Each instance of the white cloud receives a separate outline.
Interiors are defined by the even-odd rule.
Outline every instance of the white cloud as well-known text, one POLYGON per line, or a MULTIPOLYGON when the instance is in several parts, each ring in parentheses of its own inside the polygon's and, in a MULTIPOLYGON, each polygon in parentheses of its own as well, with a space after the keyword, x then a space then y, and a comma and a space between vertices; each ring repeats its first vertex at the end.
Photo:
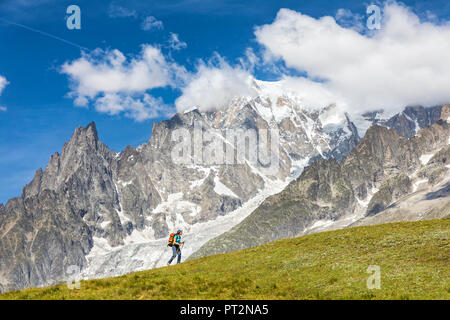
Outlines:
POLYGON ((154 97, 146 93, 134 97, 130 95, 117 93, 107 93, 96 100, 94 104, 97 111, 102 113, 106 113, 110 115, 117 115, 122 113, 127 117, 135 119, 137 121, 141 121, 161 117, 167 117, 173 115, 173 109, 163 103, 162 99, 154 97))
MULTIPOLYGON (((307 73, 309 80, 303 83, 315 82, 327 92, 331 93, 348 111, 359 112, 382 108, 395 113, 407 105, 436 105, 450 102, 450 24, 433 24, 429 22, 423 22, 407 8, 395 3, 387 3, 383 11, 382 29, 370 35, 361 34, 351 28, 346 28, 337 24, 333 17, 323 17, 318 19, 287 9, 281 9, 273 23, 256 28, 255 33, 257 41, 266 48, 266 62, 281 59, 287 66, 307 73)), ((350 17, 350 12, 341 12, 340 19, 344 16, 350 17)))
POLYGON ((141 17, 136 10, 126 8, 113 3, 109 6, 108 13, 109 18, 125 18, 130 17, 136 19, 142 19, 140 26, 141 29, 147 31, 155 29, 160 30, 164 29, 163 22, 157 19, 153 16, 147 16, 141 17))
POLYGON ((178 34, 172 33, 170 33, 169 45, 171 49, 178 50, 188 47, 187 46, 186 42, 181 41, 179 38, 178 34))
POLYGON ((108 9, 108 16, 111 18, 121 18, 130 17, 137 18, 138 16, 137 12, 134 10, 130 9, 111 3, 108 9))
POLYGON ((162 21, 156 19, 156 18, 152 16, 148 16, 144 18, 141 24, 141 29, 146 31, 154 29, 158 29, 159 30, 163 29, 163 25, 162 21))
POLYGON ((9 84, 9 83, 5 77, 1 76, 0 77, 0 96, 2 92, 3 91, 7 84, 9 84))
POLYGON ((74 61, 65 63, 62 67, 61 72, 70 76, 72 90, 71 95, 82 98, 82 102, 85 98, 93 98, 100 93, 105 93, 126 92, 130 93, 139 92, 155 88, 175 85, 176 75, 175 71, 182 71, 185 69, 180 67, 175 63, 167 60, 162 54, 160 49, 149 45, 143 45, 140 55, 127 61, 123 53, 118 50, 114 50, 104 51, 98 48, 92 54, 85 54, 80 58, 74 61))
POLYGON ((245 56, 238 59, 242 67, 246 70, 248 70, 253 71, 256 65, 257 65, 261 62, 259 57, 255 54, 253 48, 248 47, 245 52, 245 56))
MULTIPOLYGON (((2 92, 6 86, 6 85, 10 84, 9 83, 5 77, 1 76, 0 77, 0 94, 1 96, 2 92)), ((0 106, 0 112, 6 112, 7 110, 7 108, 3 106, 0 106)))
POLYGON ((71 91, 68 96, 74 98, 75 106, 88 106, 89 102, 93 102, 98 111, 113 114, 123 113, 139 121, 147 119, 159 114, 164 106, 161 101, 151 96, 145 91, 169 86, 176 87, 183 83, 186 76, 186 69, 165 58, 159 48, 149 45, 143 45, 139 55, 129 59, 119 50, 106 50, 96 49, 90 54, 83 54, 81 58, 64 64, 61 69, 61 73, 69 75, 71 91))
POLYGON ((363 20, 363 16, 356 14, 352 13, 350 10, 341 8, 337 12, 335 16, 336 20, 337 23, 343 27, 347 28, 351 28, 359 32, 364 30, 363 20))
POLYGON ((178 112, 182 112, 195 107, 202 111, 209 111, 227 107, 233 98, 243 96, 252 96, 257 93, 252 87, 251 83, 253 78, 250 73, 239 66, 230 66, 221 56, 216 56, 215 62, 204 63, 200 63, 195 74, 191 76, 190 80, 186 86, 182 88, 182 95, 176 100, 175 104, 178 112))
MULTIPOLYGON (((254 95, 256 91, 251 87, 252 75, 241 66, 230 66, 224 59, 217 55, 209 62, 200 62, 195 73, 188 73, 185 68, 164 57, 160 49, 149 45, 143 45, 139 55, 129 59, 119 50, 105 50, 97 49, 89 54, 83 54, 81 58, 62 64, 61 73, 68 75, 71 89, 68 96, 74 99, 74 105, 85 107, 92 103, 97 111, 113 115, 123 114, 138 121, 172 114, 174 109, 164 104, 162 100, 151 96, 147 91, 152 89, 170 86, 181 90, 183 94, 175 102, 177 111, 182 112, 195 106, 204 111, 225 107, 234 97, 254 95)), ((249 53, 251 61, 256 58, 249 53)))
MULTIPOLYGON (((317 19, 288 9, 281 9, 273 23, 255 28, 255 36, 264 53, 262 57, 249 47, 235 65, 231 65, 217 54, 213 60, 206 62, 200 61, 195 72, 191 73, 170 58, 165 57, 159 47, 143 45, 140 54, 128 58, 118 50, 97 50, 76 60, 64 64, 61 71, 69 76, 71 89, 70 95, 78 106, 87 106, 91 103, 98 111, 113 115, 122 114, 140 121, 174 112, 162 100, 154 97, 148 91, 155 88, 170 87, 181 90, 181 96, 175 101, 176 111, 181 112, 197 107, 200 111, 208 111, 227 107, 235 97, 258 95, 252 83, 255 68, 276 69, 280 78, 279 87, 288 92, 293 92, 311 107, 321 107, 335 103, 344 111, 355 114, 383 108, 390 113, 398 112, 406 105, 421 105, 428 106, 450 102, 450 57, 450 23, 423 22, 406 7, 390 2, 383 9, 382 30, 362 32, 362 17, 344 9, 338 10, 335 18, 328 16, 317 19), (292 76, 292 68, 304 73, 306 77, 292 76)), ((176 33, 170 33, 170 48, 177 50, 187 46, 176 33)), ((151 29, 156 19, 148 16, 151 29)))

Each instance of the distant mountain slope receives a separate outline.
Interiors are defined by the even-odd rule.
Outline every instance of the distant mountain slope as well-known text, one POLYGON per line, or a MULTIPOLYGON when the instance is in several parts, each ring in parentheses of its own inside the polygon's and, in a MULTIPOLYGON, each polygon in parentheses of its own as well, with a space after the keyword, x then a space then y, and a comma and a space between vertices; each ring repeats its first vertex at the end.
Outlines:
MULTIPOLYGON (((398 200, 416 191, 418 185, 438 186, 438 190, 450 180, 450 150, 449 146, 450 124, 444 119, 424 128, 409 139, 399 136, 396 131, 377 125, 372 126, 354 149, 339 162, 334 159, 319 159, 303 171, 299 178, 289 184, 283 191, 268 198, 249 216, 231 230, 208 242, 189 258, 195 258, 208 255, 238 250, 266 243, 277 239, 293 237, 302 234, 347 226, 367 216, 374 216, 387 209, 398 200)), ((421 219, 446 216, 447 210, 441 210, 429 215, 423 212, 414 218, 421 219)), ((439 191, 442 197, 447 197, 447 192, 439 191)), ((442 111, 443 115, 447 113, 448 105, 442 111)), ((446 206, 447 202, 440 204, 446 206)), ((409 220, 413 219, 410 214, 409 220)))
POLYGON ((96 280, 80 281, 81 290, 69 290, 66 284, 48 288, 30 289, 0 295, 0 299, 193 299, 437 299, 450 300, 449 283, 443 280, 450 278, 448 248, 450 244, 450 219, 415 222, 405 222, 362 227, 326 232, 278 241, 253 248, 231 253, 206 257, 177 265, 129 274, 120 277, 96 280), (366 270, 373 265, 380 267, 380 289, 369 289, 367 285, 368 279, 373 273, 366 270))
POLYGON ((442 106, 438 106, 426 108, 419 106, 408 106, 401 112, 387 119, 380 118, 380 112, 374 112, 366 114, 365 118, 371 122, 393 129, 401 136, 408 138, 417 133, 417 131, 426 126, 428 126, 437 121, 441 118, 441 114, 442 106))

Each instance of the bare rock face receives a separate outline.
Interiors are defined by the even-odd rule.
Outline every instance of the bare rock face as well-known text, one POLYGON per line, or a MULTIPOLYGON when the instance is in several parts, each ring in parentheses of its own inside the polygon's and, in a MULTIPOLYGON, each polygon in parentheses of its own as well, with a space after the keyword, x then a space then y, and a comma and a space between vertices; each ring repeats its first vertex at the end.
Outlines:
POLYGON ((391 203, 412 191, 412 184, 410 178, 405 173, 401 173, 390 178, 383 182, 379 189, 371 199, 368 205, 367 211, 367 215, 374 215, 386 209, 391 203))
POLYGON ((450 105, 448 104, 447 104, 442 107, 440 119, 448 122, 450 118, 450 105))
POLYGON ((106 238, 113 246, 122 243, 122 238, 125 234, 117 212, 119 205, 118 194, 115 189, 112 167, 114 153, 105 145, 98 140, 98 135, 95 124, 91 123, 86 128, 78 127, 69 142, 65 144, 61 154, 55 153, 51 158, 44 171, 38 171, 32 182, 24 188, 22 198, 26 199, 39 193, 44 190, 52 190, 65 196, 72 207, 82 216, 83 220, 93 232, 93 236, 106 238), (105 228, 99 228, 103 224, 105 228))
POLYGON ((114 208, 117 204, 117 192, 115 194, 111 168, 112 152, 98 140, 95 124, 91 124, 85 128, 77 128, 70 141, 64 145, 62 153, 55 153, 51 158, 45 170, 38 170, 34 178, 24 189, 20 198, 11 199, 1 213, 0 246, 0 287, 2 291, 31 286, 36 286, 51 283, 66 278, 65 269, 70 265, 84 266, 86 262, 85 258, 93 244, 93 236, 103 236, 113 243, 121 242, 120 235, 123 231, 114 208), (106 218, 117 221, 104 230, 97 228, 106 218))
POLYGON ((441 110, 447 106, 438 106, 426 108, 419 106, 409 106, 404 109, 404 111, 395 115, 388 119, 378 118, 377 115, 381 112, 374 112, 366 114, 366 118, 370 120, 374 123, 383 126, 393 129, 401 136, 409 138, 410 137, 417 133, 417 131, 426 126, 428 126, 441 119, 441 110))
MULTIPOLYGON (((408 139, 398 135, 397 130, 375 125, 368 129, 365 136, 352 151, 339 162, 334 159, 320 159, 305 169, 299 178, 289 184, 283 191, 268 198, 251 214, 239 224, 227 232, 206 243, 195 253, 190 258, 233 251, 258 245, 283 238, 296 236, 316 230, 324 230, 320 227, 325 225, 340 227, 345 227, 357 220, 376 215, 388 208, 399 199, 416 191, 418 185, 424 183, 435 185, 450 180, 449 169, 447 157, 449 148, 450 125, 445 121, 439 120, 408 139)), ((445 187, 440 191, 440 195, 447 196, 445 187)))

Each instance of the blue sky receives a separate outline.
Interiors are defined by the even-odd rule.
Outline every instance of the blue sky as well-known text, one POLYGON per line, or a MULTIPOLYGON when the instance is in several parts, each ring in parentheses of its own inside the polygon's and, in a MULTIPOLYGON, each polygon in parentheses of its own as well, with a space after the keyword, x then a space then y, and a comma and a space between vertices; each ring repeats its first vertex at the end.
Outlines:
MULTIPOLYGON (((257 55, 261 55, 261 44, 255 40, 254 27, 273 22, 280 8, 288 8, 315 18, 333 16, 342 8, 366 19, 366 7, 372 2, 344 0, 336 1, 315 0, 255 1, 190 0, 182 1, 76 1, 46 0, 1 0, 0 8, 0 28, 0 75, 7 79, 8 83, 0 93, 0 103, 6 110, 0 112, 0 202, 5 203, 8 199, 20 195, 22 187, 31 180, 36 170, 45 166, 51 154, 61 151, 64 142, 68 140, 77 126, 86 125, 92 121, 96 122, 101 140, 114 150, 121 151, 129 144, 135 147, 149 139, 151 135, 152 122, 167 118, 167 114, 139 121, 128 117, 123 113, 112 115, 96 111, 91 102, 84 107, 74 106, 74 99, 67 94, 72 91, 69 76, 61 72, 62 64, 81 58, 81 51, 78 47, 17 25, 22 25, 45 32, 91 50, 98 48, 105 50, 117 49, 128 57, 140 55, 142 44, 148 44, 159 48, 164 56, 172 62, 184 67, 187 72, 196 72, 200 59, 207 61, 218 54, 231 65, 237 64, 248 48, 252 48, 257 55), (68 30, 66 26, 66 8, 74 3, 81 8, 81 30, 68 30), (176 34, 185 45, 178 49, 169 46, 172 34, 176 34), (149 17, 161 23, 143 30, 143 21, 149 17)), ((402 1, 421 18, 433 13, 436 20, 450 20, 450 5, 448 1, 433 0, 429 1, 402 1)), ((153 96, 161 99, 163 105, 171 107, 182 92, 175 85, 148 90, 153 96)), ((276 80, 279 75, 270 68, 257 66, 252 72, 255 77, 264 80, 276 80)), ((299 75, 302 71, 286 68, 286 72, 299 75)), ((284 67, 283 61, 275 66, 284 67)))

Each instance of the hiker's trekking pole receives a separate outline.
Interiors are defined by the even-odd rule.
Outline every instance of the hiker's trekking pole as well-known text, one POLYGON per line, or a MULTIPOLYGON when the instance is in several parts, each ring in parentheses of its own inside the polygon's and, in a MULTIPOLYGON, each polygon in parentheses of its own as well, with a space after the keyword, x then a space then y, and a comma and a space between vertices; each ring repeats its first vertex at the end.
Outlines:
POLYGON ((185 242, 181 243, 180 247, 179 245, 175 255, 177 255, 179 251, 183 248, 184 244, 184 243, 185 242))
POLYGON ((177 254, 179 250, 180 251, 184 246, 184 241, 179 247, 177 251, 177 254))

